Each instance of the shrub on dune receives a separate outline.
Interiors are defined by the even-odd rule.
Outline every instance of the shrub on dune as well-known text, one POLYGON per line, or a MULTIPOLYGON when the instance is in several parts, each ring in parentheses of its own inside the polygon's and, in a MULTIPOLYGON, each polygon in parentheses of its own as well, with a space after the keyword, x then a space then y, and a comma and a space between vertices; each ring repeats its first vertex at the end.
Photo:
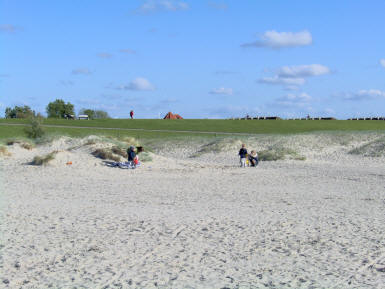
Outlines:
POLYGON ((44 165, 48 163, 54 159, 57 152, 55 151, 46 155, 40 156, 35 156, 30 164, 38 166, 44 165))

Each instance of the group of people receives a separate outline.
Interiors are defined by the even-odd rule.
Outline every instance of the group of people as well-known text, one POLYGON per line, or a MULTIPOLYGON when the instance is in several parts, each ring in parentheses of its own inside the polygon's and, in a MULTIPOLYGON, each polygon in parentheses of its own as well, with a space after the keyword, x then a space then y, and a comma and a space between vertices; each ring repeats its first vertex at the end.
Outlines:
POLYGON ((258 158, 258 154, 253 150, 248 154, 245 143, 244 145, 243 143, 242 146, 239 152, 240 162, 240 166, 243 167, 249 166, 253 167, 257 167, 257 166, 259 162, 258 158))
MULTIPOLYGON (((239 152, 240 162, 240 166, 243 167, 249 166, 253 167, 257 167, 258 163, 259 163, 258 156, 258 155, 255 150, 252 150, 249 155, 248 153, 245 144, 242 144, 242 146, 239 152)), ((127 151, 128 161, 131 166, 136 167, 139 163, 139 159, 137 153, 139 153, 142 151, 142 147, 138 147, 136 152, 136 150, 134 146, 130 146, 127 151)))

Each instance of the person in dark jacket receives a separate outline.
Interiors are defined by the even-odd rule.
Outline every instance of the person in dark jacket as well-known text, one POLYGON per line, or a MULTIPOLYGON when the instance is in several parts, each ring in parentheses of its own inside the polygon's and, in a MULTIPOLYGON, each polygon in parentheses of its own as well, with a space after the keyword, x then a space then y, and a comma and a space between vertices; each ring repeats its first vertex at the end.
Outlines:
POLYGON ((130 147, 127 151, 128 159, 128 163, 129 161, 131 165, 135 165, 134 161, 136 157, 135 148, 134 146, 130 146, 130 147))
POLYGON ((246 163, 247 153, 248 155, 247 150, 245 144, 242 144, 242 147, 239 152, 240 160, 240 166, 242 167, 246 167, 246 163))
POLYGON ((250 165, 253 167, 257 167, 258 163, 259 163, 258 156, 256 152, 257 151, 252 150, 249 156, 248 155, 250 165))

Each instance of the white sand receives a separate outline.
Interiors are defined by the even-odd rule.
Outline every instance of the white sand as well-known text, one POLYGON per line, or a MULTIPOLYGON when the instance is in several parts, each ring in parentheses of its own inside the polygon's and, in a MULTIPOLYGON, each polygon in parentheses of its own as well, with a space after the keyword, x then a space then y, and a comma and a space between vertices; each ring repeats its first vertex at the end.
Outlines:
POLYGON ((0 158, 1 198, 0 288, 384 288, 385 280, 385 157, 370 158, 346 153, 351 149, 384 135, 364 134, 338 136, 325 134, 311 135, 277 137, 246 140, 258 150, 280 143, 294 148, 308 159, 304 161, 288 160, 262 163, 256 168, 239 169, 237 157, 238 141, 227 141, 231 144, 223 153, 197 152, 206 147, 194 142, 166 150, 159 146, 152 161, 135 170, 126 170, 104 166, 102 161, 90 155, 90 147, 81 147, 70 152, 65 150, 74 145, 72 140, 65 139, 28 151, 16 145, 8 147, 13 156, 0 158), (48 152, 59 149, 57 156, 49 165, 39 167, 26 164, 36 155, 48 152), (74 163, 70 166, 66 165, 67 160, 74 163))

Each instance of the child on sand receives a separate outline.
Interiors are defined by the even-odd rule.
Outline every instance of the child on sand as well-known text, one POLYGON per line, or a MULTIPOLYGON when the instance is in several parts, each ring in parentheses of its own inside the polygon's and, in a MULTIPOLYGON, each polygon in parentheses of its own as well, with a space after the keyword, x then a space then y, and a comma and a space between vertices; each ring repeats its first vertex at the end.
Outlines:
POLYGON ((135 167, 136 165, 135 161, 137 158, 135 151, 135 147, 134 146, 130 146, 130 147, 127 151, 128 159, 128 163, 129 161, 130 165, 135 167))
POLYGON ((252 150, 249 156, 248 155, 250 165, 253 167, 257 167, 257 166, 259 162, 258 157, 258 153, 257 155, 256 151, 252 150))
POLYGON ((240 166, 242 167, 246 167, 247 150, 245 144, 242 144, 242 147, 239 152, 240 160, 240 166))

